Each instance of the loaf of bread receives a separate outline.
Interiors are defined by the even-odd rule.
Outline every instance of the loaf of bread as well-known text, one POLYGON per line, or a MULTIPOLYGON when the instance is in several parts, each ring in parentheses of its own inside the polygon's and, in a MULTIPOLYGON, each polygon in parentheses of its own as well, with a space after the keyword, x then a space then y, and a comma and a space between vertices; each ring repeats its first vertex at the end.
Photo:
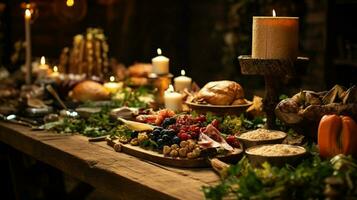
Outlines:
POLYGON ((148 74, 151 73, 152 69, 152 65, 149 63, 136 63, 128 67, 129 76, 132 77, 148 77, 148 74))
POLYGON ((224 80, 222 81, 213 81, 206 84, 198 93, 195 98, 199 101, 203 101, 209 104, 216 105, 230 105, 234 102, 238 103, 237 100, 239 99, 243 99, 244 97, 244 92, 242 87, 237 83, 233 81, 224 80))
POLYGON ((71 92, 69 96, 73 99, 79 101, 83 102, 88 101, 96 101, 105 100, 110 98, 110 92, 101 84, 94 81, 86 80, 76 85, 71 92))

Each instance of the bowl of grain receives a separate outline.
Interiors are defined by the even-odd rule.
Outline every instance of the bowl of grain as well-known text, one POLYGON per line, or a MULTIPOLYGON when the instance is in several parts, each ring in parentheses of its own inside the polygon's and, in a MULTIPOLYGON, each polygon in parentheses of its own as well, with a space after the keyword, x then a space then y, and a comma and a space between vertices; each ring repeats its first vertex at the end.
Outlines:
POLYGON ((284 144, 268 144, 266 145, 261 145, 248 148, 245 152, 246 153, 249 160, 252 165, 258 167, 265 162, 267 162, 275 166, 283 166, 286 164, 294 165, 299 162, 300 159, 305 156, 307 152, 305 148, 300 146, 284 144))
POLYGON ((244 149, 255 146, 265 144, 278 144, 283 142, 287 135, 285 132, 273 130, 263 129, 257 129, 255 130, 243 133, 237 137, 238 139, 242 144, 244 149))

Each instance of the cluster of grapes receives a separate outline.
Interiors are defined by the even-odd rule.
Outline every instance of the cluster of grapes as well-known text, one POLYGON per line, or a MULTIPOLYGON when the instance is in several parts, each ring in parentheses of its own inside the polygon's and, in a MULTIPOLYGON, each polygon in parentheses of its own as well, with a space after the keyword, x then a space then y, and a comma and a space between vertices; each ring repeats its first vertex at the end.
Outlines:
POLYGON ((181 115, 176 119, 176 123, 169 125, 168 128, 176 131, 178 136, 182 142, 191 139, 198 139, 199 137, 200 131, 205 127, 204 124, 206 121, 206 117, 203 115, 197 116, 199 117, 194 117, 190 115, 181 115))

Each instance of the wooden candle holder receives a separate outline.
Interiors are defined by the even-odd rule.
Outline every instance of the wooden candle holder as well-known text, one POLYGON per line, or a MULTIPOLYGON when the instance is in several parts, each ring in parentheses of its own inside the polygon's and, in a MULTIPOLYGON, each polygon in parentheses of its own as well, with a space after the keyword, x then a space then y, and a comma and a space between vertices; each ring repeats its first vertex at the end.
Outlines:
POLYGON ((241 69, 242 74, 247 75, 263 75, 265 79, 265 95, 263 103, 263 108, 267 115, 267 129, 275 129, 276 127, 275 121, 276 119, 274 110, 278 102, 278 89, 282 84, 282 80, 287 77, 294 77, 298 75, 299 68, 305 66, 308 62, 310 58, 304 57, 299 57, 295 60, 265 59, 261 59, 253 58, 249 55, 242 55, 238 57, 241 69))
POLYGON ((150 73, 148 77, 149 79, 150 85, 156 89, 157 91, 156 90, 155 102, 158 104, 154 106, 157 108, 158 108, 164 104, 164 93, 168 88, 171 83, 172 85, 172 80, 173 76, 171 73, 162 75, 154 74, 156 73, 150 73))

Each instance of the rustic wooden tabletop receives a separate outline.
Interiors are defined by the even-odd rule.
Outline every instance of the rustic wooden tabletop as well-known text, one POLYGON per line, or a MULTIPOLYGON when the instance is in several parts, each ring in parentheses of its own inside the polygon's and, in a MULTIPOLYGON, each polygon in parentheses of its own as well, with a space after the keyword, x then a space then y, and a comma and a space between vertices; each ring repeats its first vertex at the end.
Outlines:
POLYGON ((203 199, 202 186, 217 183, 220 178, 210 168, 193 169, 184 169, 168 167, 145 161, 123 153, 116 152, 104 142, 88 143, 88 138, 80 135, 64 135, 53 133, 46 131, 33 131, 24 126, 0 122, 0 140, 18 150, 27 154, 36 159, 46 163, 80 180, 121 199, 203 199))

